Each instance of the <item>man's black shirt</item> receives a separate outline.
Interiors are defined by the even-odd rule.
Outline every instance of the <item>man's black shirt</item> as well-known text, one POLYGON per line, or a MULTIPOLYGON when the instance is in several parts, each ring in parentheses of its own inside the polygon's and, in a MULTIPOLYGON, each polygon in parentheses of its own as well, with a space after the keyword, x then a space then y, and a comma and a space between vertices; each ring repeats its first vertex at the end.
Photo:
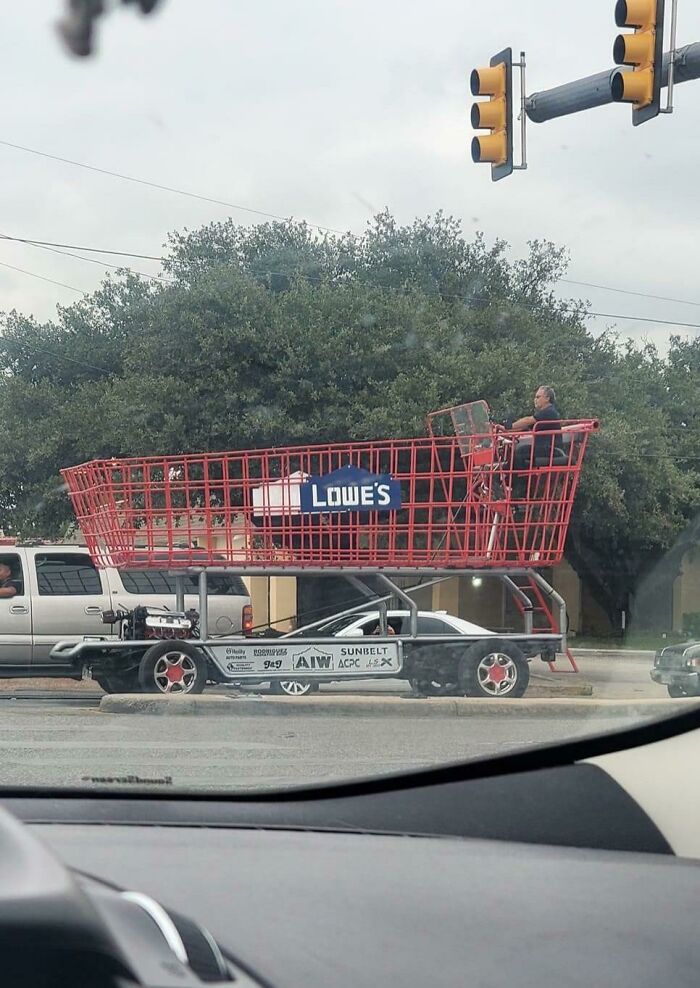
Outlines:
POLYGON ((555 404, 550 404, 533 412, 537 424, 534 428, 535 442, 535 459, 549 459, 552 451, 552 446, 556 444, 557 437, 551 437, 541 434, 554 429, 559 429, 561 424, 561 416, 555 404))

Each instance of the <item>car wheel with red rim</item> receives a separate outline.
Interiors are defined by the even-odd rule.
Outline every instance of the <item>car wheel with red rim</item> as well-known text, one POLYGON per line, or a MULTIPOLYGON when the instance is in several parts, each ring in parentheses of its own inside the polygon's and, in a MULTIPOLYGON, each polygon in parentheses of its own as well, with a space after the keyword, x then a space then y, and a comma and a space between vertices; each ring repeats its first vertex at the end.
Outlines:
POLYGON ((527 659, 521 649, 512 642, 498 639, 492 639, 474 644, 460 660, 459 676, 461 685, 466 696, 496 699, 517 698, 522 697, 526 691, 529 681, 529 667, 527 659))
POLYGON ((199 649, 187 642, 175 641, 161 641, 149 648, 142 657, 139 668, 139 682, 143 692, 167 695, 188 695, 202 693, 207 682, 207 664, 206 659, 199 649))

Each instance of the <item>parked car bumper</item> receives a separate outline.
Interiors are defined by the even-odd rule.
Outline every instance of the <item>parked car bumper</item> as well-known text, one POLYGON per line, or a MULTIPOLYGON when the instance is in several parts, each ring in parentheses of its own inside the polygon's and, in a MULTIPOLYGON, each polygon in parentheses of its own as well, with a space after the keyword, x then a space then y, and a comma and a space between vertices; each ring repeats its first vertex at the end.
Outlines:
POLYGON ((660 669, 655 667, 650 670, 650 678, 657 684, 667 686, 678 686, 682 687, 690 692, 695 691, 700 689, 700 672, 681 669, 660 669))

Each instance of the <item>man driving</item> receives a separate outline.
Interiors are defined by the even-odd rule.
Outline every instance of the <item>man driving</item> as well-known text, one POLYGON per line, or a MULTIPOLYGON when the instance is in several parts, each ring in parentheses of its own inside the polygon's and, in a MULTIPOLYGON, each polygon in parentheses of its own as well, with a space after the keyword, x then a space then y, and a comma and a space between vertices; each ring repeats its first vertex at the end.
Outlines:
POLYGON ((5 564, 0 564, 0 599, 4 599, 13 597, 17 594, 17 590, 11 581, 12 577, 12 573, 10 567, 5 564))
MULTIPOLYGON (((517 432, 534 429, 534 460, 543 459, 548 460, 551 456, 553 437, 547 435, 547 431, 558 430, 561 426, 561 416, 556 405, 556 395, 554 389, 550 386, 540 385, 537 390, 534 399, 534 413, 516 420, 512 426, 512 430, 517 432)), ((524 469, 530 465, 531 460, 532 440, 520 440, 515 452, 514 465, 516 469, 524 469)))

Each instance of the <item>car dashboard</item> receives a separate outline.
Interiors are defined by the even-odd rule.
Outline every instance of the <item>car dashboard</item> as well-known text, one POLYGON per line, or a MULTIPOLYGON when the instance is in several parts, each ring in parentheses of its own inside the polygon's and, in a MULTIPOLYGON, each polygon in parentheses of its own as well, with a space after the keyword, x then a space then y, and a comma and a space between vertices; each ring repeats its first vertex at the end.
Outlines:
MULTIPOLYGON (((339 988, 367 986, 540 985, 696 985, 700 968, 695 904, 700 900, 700 871, 695 858, 681 857, 636 790, 630 759, 642 750, 638 739, 629 750, 605 751, 609 738, 586 746, 586 742, 494 760, 333 787, 227 798, 65 794, 5 794, 1 816, 0 940, 4 943, 3 984, 155 986, 217 984, 295 988, 331 984, 339 988)), ((698 746, 696 730, 681 737, 658 738, 644 749, 648 777, 669 762, 663 745, 698 746)), ((678 797, 681 811, 687 803, 688 789, 678 797)))

